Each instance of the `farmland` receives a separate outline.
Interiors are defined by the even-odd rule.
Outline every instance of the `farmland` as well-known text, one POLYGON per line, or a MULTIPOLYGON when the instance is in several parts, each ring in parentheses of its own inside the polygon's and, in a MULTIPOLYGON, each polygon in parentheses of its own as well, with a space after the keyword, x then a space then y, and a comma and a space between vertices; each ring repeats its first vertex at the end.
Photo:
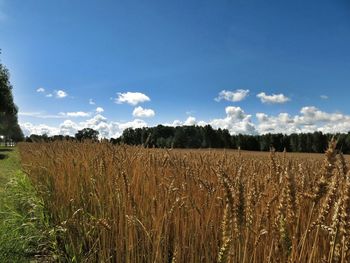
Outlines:
POLYGON ((50 224, 54 226, 57 245, 62 253, 62 260, 73 260, 80 262, 349 262, 350 183, 346 158, 336 151, 336 141, 331 141, 325 155, 314 154, 260 153, 239 151, 152 149, 122 145, 114 146, 108 143, 84 142, 24 143, 19 145, 23 169, 42 198, 50 219, 50 224))

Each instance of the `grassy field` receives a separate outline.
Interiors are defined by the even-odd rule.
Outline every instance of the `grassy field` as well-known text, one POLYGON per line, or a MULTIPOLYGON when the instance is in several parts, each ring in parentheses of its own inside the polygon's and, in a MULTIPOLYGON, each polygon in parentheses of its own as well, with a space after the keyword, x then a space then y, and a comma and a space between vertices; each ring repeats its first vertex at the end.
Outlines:
POLYGON ((27 176, 21 172, 20 162, 17 149, 13 148, 6 148, 2 147, 0 150, 0 262, 44 262, 48 262, 49 258, 50 242, 54 240, 49 238, 48 231, 48 226, 46 223, 42 202, 36 195, 36 191, 32 186, 27 176))
POLYGON ((350 183, 347 159, 336 151, 336 143, 332 141, 325 155, 276 153, 257 153, 238 151, 200 150, 176 150, 146 149, 141 147, 115 146, 108 143, 88 143, 64 142, 32 144, 20 144, 20 149, 23 167, 40 194, 50 215, 50 223, 56 226, 56 241, 66 261, 89 262, 285 262, 349 262, 350 195, 350 183))

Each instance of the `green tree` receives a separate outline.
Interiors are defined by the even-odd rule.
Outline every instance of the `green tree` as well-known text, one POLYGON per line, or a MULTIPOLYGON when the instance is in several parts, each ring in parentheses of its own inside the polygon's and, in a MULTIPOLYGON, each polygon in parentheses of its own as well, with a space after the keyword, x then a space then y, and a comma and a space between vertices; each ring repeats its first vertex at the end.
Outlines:
POLYGON ((12 90, 12 86, 10 82, 10 75, 8 69, 0 63, 0 134, 4 135, 9 138, 15 141, 20 141, 24 139, 24 137, 20 127, 18 123, 18 116, 17 118, 18 109, 13 100, 12 90))
POLYGON ((87 139, 94 140, 98 140, 98 138, 99 132, 93 129, 89 128, 85 128, 81 130, 80 130, 75 134, 75 138, 79 141, 81 141, 87 139))

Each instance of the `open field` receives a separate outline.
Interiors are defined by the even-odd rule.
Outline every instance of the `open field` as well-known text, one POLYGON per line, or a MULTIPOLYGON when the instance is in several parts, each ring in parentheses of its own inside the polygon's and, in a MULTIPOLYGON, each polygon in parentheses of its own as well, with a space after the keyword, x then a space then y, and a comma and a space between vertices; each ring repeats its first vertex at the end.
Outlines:
POLYGON ((177 150, 146 149, 141 147, 115 146, 108 143, 97 143, 55 142, 57 143, 19 144, 23 168, 40 194, 49 213, 51 223, 55 228, 56 241, 66 260, 74 260, 78 262, 349 262, 350 184, 346 159, 335 150, 335 142, 331 142, 325 155, 276 153, 256 153, 239 151, 177 150))

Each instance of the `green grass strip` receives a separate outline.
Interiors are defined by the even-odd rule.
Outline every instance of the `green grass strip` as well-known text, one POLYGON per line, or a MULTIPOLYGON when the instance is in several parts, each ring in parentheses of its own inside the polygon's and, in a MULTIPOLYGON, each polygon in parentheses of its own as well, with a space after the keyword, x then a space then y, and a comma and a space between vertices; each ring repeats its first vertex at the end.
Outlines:
POLYGON ((0 262, 52 262, 56 260, 52 253, 53 249, 54 231, 50 231, 49 225, 45 216, 42 200, 37 196, 34 188, 31 184, 29 179, 21 170, 18 153, 15 148, 0 148, 0 262))

